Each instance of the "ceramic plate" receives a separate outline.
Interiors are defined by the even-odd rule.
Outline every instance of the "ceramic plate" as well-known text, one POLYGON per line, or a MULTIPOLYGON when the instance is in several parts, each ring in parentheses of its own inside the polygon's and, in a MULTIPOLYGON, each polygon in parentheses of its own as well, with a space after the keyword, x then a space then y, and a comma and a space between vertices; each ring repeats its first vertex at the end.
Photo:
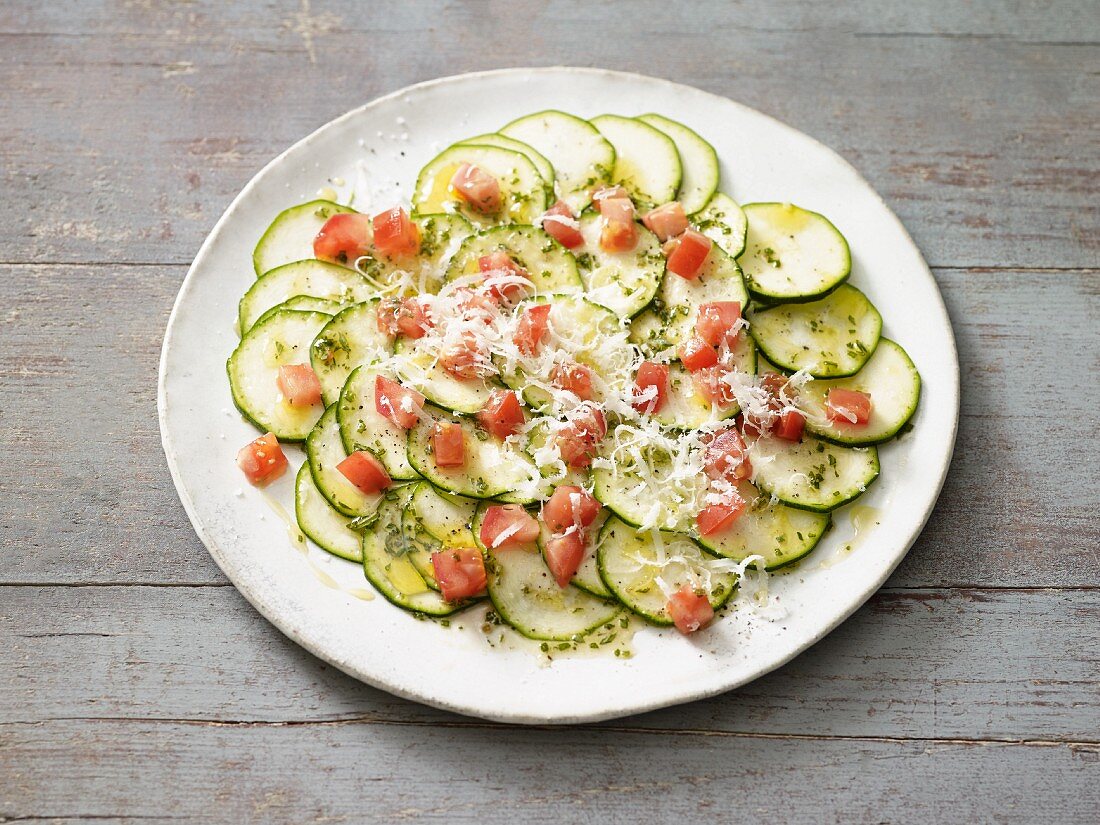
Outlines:
MULTIPOLYGON (((317 656, 371 685, 435 706, 483 718, 513 722, 562 723, 606 719, 705 697, 743 684, 785 663, 837 626, 881 586, 915 540, 933 507, 950 462, 958 415, 958 364, 950 324, 936 284, 911 238, 882 200, 847 162, 807 136, 747 107, 692 88, 642 76, 587 69, 554 68, 509 70, 445 78, 398 91, 334 120, 274 159, 240 193, 208 236, 181 288, 165 334, 159 381, 159 411, 164 447, 178 493, 199 536, 235 587, 276 627, 317 656), (692 127, 715 146, 721 159, 722 189, 740 202, 784 200, 825 214, 845 233, 853 253, 852 282, 869 295, 885 317, 884 334, 905 346, 925 381, 912 433, 881 449, 882 476, 859 502, 862 524, 853 524, 851 506, 839 513, 834 530, 796 571, 770 577, 771 607, 760 613, 744 596, 735 611, 690 640, 670 630, 643 629, 633 639, 633 657, 577 656, 547 661, 524 646, 489 647, 474 615, 454 620, 451 628, 416 619, 369 592, 360 569, 313 548, 302 554, 291 541, 278 505, 292 511, 293 472, 262 493, 246 484, 234 463, 236 450, 258 435, 233 408, 224 363, 237 342, 234 322, 238 299, 254 278, 250 257, 255 243, 277 212, 335 184, 357 190, 357 208, 377 211, 409 195, 419 167, 448 144, 546 107, 586 116, 658 112, 692 127)), ((291 448, 292 465, 301 464, 301 451, 291 448)))

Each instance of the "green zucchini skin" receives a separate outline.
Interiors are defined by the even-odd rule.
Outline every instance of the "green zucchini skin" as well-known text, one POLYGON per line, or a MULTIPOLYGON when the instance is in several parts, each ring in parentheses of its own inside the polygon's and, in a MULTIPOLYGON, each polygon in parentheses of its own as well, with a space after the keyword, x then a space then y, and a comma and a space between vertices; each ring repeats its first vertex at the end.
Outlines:
POLYGON ((257 277, 281 265, 303 259, 313 258, 313 239, 329 218, 338 213, 356 213, 354 209, 327 200, 317 199, 290 207, 279 213, 262 235, 253 251, 253 267, 257 277))

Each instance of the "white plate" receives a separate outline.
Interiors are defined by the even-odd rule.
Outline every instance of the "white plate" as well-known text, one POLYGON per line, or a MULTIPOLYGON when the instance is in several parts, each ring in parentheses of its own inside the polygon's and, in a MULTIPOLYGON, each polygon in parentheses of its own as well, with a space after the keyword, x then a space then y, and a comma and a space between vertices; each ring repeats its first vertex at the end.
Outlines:
MULTIPOLYGON (((562 723, 606 719, 705 697, 739 686, 781 665, 828 633, 879 588, 913 543, 933 508, 951 457, 958 416, 958 363, 950 324, 934 279, 903 226, 859 174, 832 151, 788 126, 726 99, 659 79, 600 70, 553 68, 498 71, 447 78, 409 87, 335 119, 272 161, 242 190, 207 238, 182 286, 166 331, 160 371, 159 410, 164 447, 179 495, 200 538, 237 589, 274 625, 314 654, 373 686, 441 708, 504 722, 562 723), (901 442, 881 448, 882 476, 859 503, 876 509, 881 524, 861 533, 851 554, 841 550, 854 536, 848 516, 840 514, 835 528, 796 573, 772 577, 771 586, 785 615, 780 621, 755 614, 745 605, 691 640, 649 627, 636 636, 631 660, 604 655, 557 659, 549 666, 526 649, 489 647, 471 619, 458 619, 450 629, 411 616, 379 598, 368 602, 346 591, 369 588, 358 568, 313 549, 307 557, 292 547, 284 525, 262 493, 247 486, 234 464, 235 451, 257 435, 232 408, 224 362, 237 342, 234 326, 238 298, 253 280, 250 252, 277 211, 312 197, 336 175, 350 180, 360 165, 377 200, 361 209, 383 208, 409 195, 419 167, 450 142, 494 129, 517 117, 546 107, 581 115, 659 113, 686 123, 715 145, 722 164, 722 188, 738 201, 786 200, 825 214, 845 233, 853 252, 852 281, 868 294, 885 318, 884 334, 905 346, 925 381, 914 431, 901 442)), ((291 509, 293 474, 289 473, 267 493, 291 509)))

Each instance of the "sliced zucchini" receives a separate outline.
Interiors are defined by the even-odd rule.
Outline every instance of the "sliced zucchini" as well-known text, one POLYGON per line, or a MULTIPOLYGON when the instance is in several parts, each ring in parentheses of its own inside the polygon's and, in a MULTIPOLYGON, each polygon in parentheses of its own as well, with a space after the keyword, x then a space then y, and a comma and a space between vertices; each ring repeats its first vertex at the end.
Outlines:
POLYGON ((616 155, 611 182, 621 185, 628 190, 640 211, 674 200, 682 181, 682 166, 676 143, 664 132, 640 120, 606 113, 589 120, 614 147, 616 155))
POLYGON ((799 393, 799 404, 807 414, 806 429, 819 437, 836 443, 855 446, 881 443, 894 437, 911 418, 916 410, 921 390, 921 378, 915 366, 905 351, 893 341, 882 338, 871 357, 856 375, 846 378, 810 381, 799 393), (862 425, 833 421, 826 416, 826 398, 831 388, 841 388, 863 392, 871 395, 872 405, 870 420, 862 425))
MULTIPOLYGON (((662 425, 671 429, 688 430, 698 429, 708 423, 724 420, 736 415, 740 410, 737 404, 713 404, 704 396, 697 391, 691 375, 679 362, 674 362, 669 365, 669 387, 665 402, 659 411, 651 415, 662 425)), ((738 346, 745 351, 745 360, 755 362, 751 340, 746 336, 740 336, 738 346)), ((745 372, 753 373, 755 364, 747 362, 745 372)))
POLYGON ((553 165, 555 177, 549 181, 555 185, 556 193, 577 213, 591 202, 591 193, 598 186, 610 183, 615 160, 615 149, 590 122, 559 111, 547 110, 519 118, 500 129, 499 133, 533 147, 553 165))
POLYGON ((742 206, 749 223, 744 252, 739 258, 750 292, 768 301, 812 301, 824 296, 845 281, 850 274, 851 262, 849 247, 843 235, 824 216, 788 203, 753 203, 742 206))
POLYGON ((376 294, 377 290, 361 275, 353 270, 330 263, 316 260, 299 260, 268 271, 255 281, 240 300, 238 311, 239 330, 243 336, 268 310, 297 296, 308 296, 342 304, 364 301, 376 294))
MULTIPOLYGON (((549 316, 549 324, 555 344, 573 361, 591 369, 598 378, 593 387, 594 400, 602 403, 610 398, 621 398, 634 382, 629 370, 636 356, 617 317, 608 309, 577 296, 555 295, 548 299, 552 306, 549 316)), ((529 405, 539 409, 549 409, 551 400, 549 375, 528 374, 521 364, 501 364, 501 378, 510 388, 520 392, 529 405)))
POLYGON ((762 491, 793 507, 818 512, 828 512, 859 497, 879 475, 878 453, 875 447, 856 448, 835 445, 807 435, 798 444, 771 437, 759 439, 750 445, 749 456, 755 471, 754 482, 762 491))
POLYGON ((347 304, 323 298, 306 295, 294 296, 279 304, 265 311, 256 321, 264 320, 268 316, 282 309, 295 309, 305 311, 311 311, 322 312, 328 315, 333 316, 347 307, 347 304))
POLYGON ((379 330, 377 315, 380 299, 373 298, 343 310, 333 317, 320 332, 311 345, 310 356, 311 364, 321 383, 323 398, 326 404, 333 404, 338 400, 349 375, 357 367, 389 356, 393 348, 393 342, 379 330))
POLYGON ((473 225, 459 214, 436 213, 412 216, 413 220, 418 226, 420 233, 420 244, 417 261, 419 270, 414 273, 418 276, 417 287, 420 292, 437 292, 443 283, 441 275, 446 269, 446 265, 451 259, 464 240, 475 232, 473 225))
POLYGON ((450 411, 467 414, 474 414, 484 407, 494 389, 498 389, 501 385, 493 379, 474 378, 466 379, 455 377, 439 364, 439 342, 433 339, 431 345, 424 345, 418 340, 403 340, 397 344, 393 364, 394 370, 403 383, 422 394, 431 402, 450 411))
POLYGON ((409 553, 420 549, 414 538, 406 535, 403 528, 403 516, 409 493, 403 490, 390 493, 379 507, 377 520, 370 530, 364 534, 362 549, 365 576, 386 599, 397 606, 412 612, 435 616, 447 616, 467 607, 472 601, 450 603, 429 586, 410 558, 409 553))
POLYGON ((650 622, 659 625, 671 625, 673 621, 667 610, 668 597, 685 585, 705 594, 714 609, 720 608, 736 589, 737 578, 727 569, 728 565, 712 557, 690 538, 680 533, 641 531, 613 516, 606 522, 600 534, 597 557, 600 574, 610 591, 627 607, 650 622))
POLYGON ((466 239, 453 257, 447 271, 446 280, 450 281, 479 273, 479 259, 501 249, 526 270, 538 294, 579 292, 583 286, 575 258, 569 251, 540 228, 532 226, 510 225, 490 229, 466 239))
MULTIPOLYGON (((601 510, 596 519, 586 530, 587 539, 585 553, 581 563, 571 580, 572 584, 584 591, 604 599, 612 599, 614 596, 600 577, 596 556, 596 552, 600 531, 609 513, 605 510, 601 510)), ((545 525, 540 523, 541 530, 538 545, 546 562, 546 542, 552 537, 545 525)))
POLYGON ((748 226, 747 218, 741 207, 730 196, 716 192, 703 209, 692 216, 691 221, 700 232, 708 237, 718 246, 734 258, 738 258, 744 251, 748 226))
POLYGON ((351 519, 335 510, 323 496, 315 484, 308 465, 303 464, 296 477, 295 492, 295 510, 298 526, 305 535, 325 551, 350 561, 358 562, 362 561, 362 534, 350 528, 351 519))
POLYGON ((719 184, 719 161, 715 149, 692 129, 678 122, 657 114, 645 114, 637 118, 667 135, 675 143, 682 167, 682 178, 677 196, 686 213, 690 215, 705 207, 715 193, 719 184))
POLYGON ((480 145, 491 146, 505 149, 525 155, 535 166, 543 180, 551 187, 555 179, 555 169, 549 160, 531 146, 521 141, 496 133, 487 133, 460 141, 458 145, 480 145))
POLYGON ((328 219, 335 214, 353 212, 357 210, 326 200, 314 200, 282 210, 261 237, 253 252, 254 269, 257 276, 290 262, 313 258, 313 240, 328 219))
MULTIPOLYGON (((402 516, 402 528, 404 536, 410 541, 410 547, 407 553, 408 558, 429 587, 434 590, 440 590, 432 561, 432 555, 445 549, 443 544, 423 528, 411 501, 405 506, 402 516)), ((419 483, 414 485, 417 489, 432 486, 426 483, 419 483)))
POLYGON ((337 404, 332 404, 327 408, 306 440, 305 446, 309 469, 316 487, 329 504, 342 515, 349 517, 366 517, 373 514, 382 498, 382 494, 366 495, 354 485, 336 468, 347 456, 342 441, 340 427, 337 418, 337 404))
POLYGON ((845 377, 856 374, 873 354, 879 342, 882 324, 881 315, 862 292, 849 284, 844 284, 822 299, 807 303, 783 304, 754 312, 750 320, 750 331, 760 349, 767 359, 782 369, 793 371, 805 369, 815 378, 845 377))
POLYGON ((476 545, 472 530, 473 520, 479 501, 442 492, 438 490, 430 484, 425 483, 418 485, 412 500, 412 505, 423 529, 430 535, 447 547, 471 547, 476 545))
MULTIPOLYGON (((599 598, 572 585, 561 588, 553 578, 536 543, 489 550, 479 543, 480 548, 487 557, 488 591, 494 607, 502 619, 521 634, 531 639, 563 642, 580 640, 589 633, 612 622, 622 610, 618 604, 599 598)), ((475 518, 474 535, 479 536, 481 520, 485 511, 483 506, 475 518)))
POLYGON ((771 502, 770 496, 762 493, 748 481, 737 482, 738 492, 748 505, 746 509, 735 521, 732 526, 718 534, 697 539, 702 546, 720 556, 739 562, 753 555, 762 555, 767 570, 774 570, 792 563, 812 551, 831 524, 831 517, 825 513, 817 513, 771 502))
POLYGON ((576 258, 585 285, 587 298, 610 309, 620 317, 629 318, 641 311, 655 296, 665 273, 665 258, 661 251, 661 245, 656 235, 639 225, 638 230, 639 240, 634 250, 620 253, 604 251, 598 242, 602 229, 602 221, 597 213, 586 213, 579 218, 580 230, 585 241, 585 252, 576 258))
POLYGON ((526 504, 538 499, 536 483, 542 481, 529 456, 520 449, 490 436, 480 429, 472 418, 454 415, 434 405, 426 404, 418 424, 408 433, 407 454, 410 465, 421 475, 441 490, 457 495, 480 499, 500 498, 526 504), (466 451, 466 465, 458 468, 441 468, 436 466, 432 452, 432 431, 436 421, 453 421, 459 423, 464 431, 466 451))
POLYGON ((412 205, 419 214, 446 212, 458 212, 474 224, 482 226, 503 223, 530 224, 547 209, 547 185, 532 162, 523 154, 492 146, 455 145, 446 149, 424 167, 418 177, 412 199, 412 205), (472 208, 453 191, 450 181, 462 163, 475 165, 497 179, 501 189, 502 205, 497 213, 490 215, 483 214, 472 208))
POLYGON ((712 247, 699 276, 692 281, 669 273, 663 279, 658 292, 649 308, 637 317, 632 325, 632 340, 645 351, 652 353, 676 348, 693 335, 700 304, 712 302, 733 301, 739 302, 743 309, 747 307, 749 298, 742 279, 740 270, 733 258, 717 247, 712 247), (658 323, 655 329, 651 315, 655 316, 658 323))
POLYGON ((291 406, 282 396, 277 386, 279 367, 308 363, 310 346, 314 337, 331 317, 322 313, 294 310, 281 310, 247 332, 228 360, 227 369, 233 400, 242 414, 263 431, 274 433, 280 442, 300 442, 307 437, 323 412, 323 406, 291 406))
POLYGON ((365 365, 355 369, 349 377, 336 405, 338 422, 345 451, 349 454, 355 451, 369 451, 381 462, 393 480, 411 480, 420 477, 408 462, 406 449, 407 433, 377 411, 375 401, 375 382, 379 375, 392 379, 393 375, 375 365, 365 365))

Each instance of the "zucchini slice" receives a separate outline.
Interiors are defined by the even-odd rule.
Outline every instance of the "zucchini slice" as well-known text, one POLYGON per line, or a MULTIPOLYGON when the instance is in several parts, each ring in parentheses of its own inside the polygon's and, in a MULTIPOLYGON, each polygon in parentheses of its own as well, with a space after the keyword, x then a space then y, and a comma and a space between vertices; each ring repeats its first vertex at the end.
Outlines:
POLYGON ((528 455, 519 448, 490 436, 480 429, 472 418, 453 415, 437 406, 426 404, 419 422, 408 434, 407 450, 408 462, 420 475, 445 492, 477 499, 499 498, 525 504, 537 500, 534 481, 541 481, 541 477, 528 455), (432 431, 436 421, 451 421, 459 423, 463 427, 466 449, 466 465, 458 468, 441 468, 436 466, 432 452, 432 431))
POLYGON ((718 534, 697 539, 701 545, 717 555, 739 562, 753 555, 761 555, 768 571, 791 564, 811 552, 831 525, 831 515, 789 507, 781 503, 772 503, 769 495, 764 494, 746 480, 737 483, 738 492, 749 505, 731 527, 718 534))
POLYGON ((879 342, 882 324, 881 315, 862 292, 849 284, 844 284, 822 299, 807 303, 784 304, 755 311, 750 320, 750 332, 766 358, 780 368, 791 371, 805 369, 815 378, 833 378, 853 375, 859 371, 872 355, 879 342))
POLYGON ((717 190, 720 176, 718 156, 713 146, 687 126, 658 114, 641 114, 637 119, 664 133, 675 143, 682 166, 682 177, 676 198, 690 216, 705 207, 717 190))
POLYGON ((587 291, 586 298, 608 308, 621 317, 628 318, 634 316, 650 303, 657 291, 665 274, 665 258, 661 251, 661 245, 657 237, 639 224, 638 229, 639 240, 634 250, 627 252, 607 252, 600 247, 599 241, 602 228, 601 217, 595 213, 586 213, 579 218, 579 225, 585 244, 585 251, 576 258, 587 291))
POLYGON ((559 111, 547 110, 519 118, 500 129, 500 134, 531 146, 548 160, 554 168, 555 178, 548 181, 554 184, 559 197, 567 203, 576 214, 591 202, 591 193, 598 186, 610 183, 615 160, 615 150, 599 130, 587 121, 559 111))
POLYGON ((441 273, 445 272, 445 267, 465 239, 475 232, 474 226, 459 214, 434 213, 433 214, 414 215, 412 219, 418 226, 420 233, 420 244, 417 260, 419 269, 413 271, 418 277, 417 286, 420 292, 437 292, 442 285, 441 273))
POLYGON ((462 140, 456 145, 479 145, 490 146, 505 149, 525 155, 535 166, 541 176, 548 186, 552 187, 555 177, 555 169, 549 160, 531 146, 521 141, 496 133, 487 133, 462 140))
POLYGON ((844 237, 830 221, 820 214, 786 203, 753 203, 742 206, 749 223, 744 252, 739 259, 750 291, 768 302, 811 301, 823 296, 844 282, 850 274, 851 262, 849 247, 844 237))
POLYGON ((661 283, 659 291, 646 311, 638 316, 632 326, 631 340, 649 353, 676 348, 693 335, 700 305, 704 303, 724 301, 738 301, 745 310, 750 299, 743 282, 740 269, 732 257, 714 245, 709 253, 699 276, 691 281, 671 273, 666 274, 661 283), (655 329, 652 316, 656 316, 657 325, 655 329))
POLYGON ((379 299, 373 298, 344 309, 325 325, 312 343, 310 354, 311 364, 321 383, 323 398, 326 404, 334 404, 338 399, 352 371, 360 365, 388 357, 392 353, 393 343, 378 327, 378 317, 379 299))
POLYGON ((579 292, 583 286, 575 258, 568 250, 540 228, 532 226, 511 225, 493 228, 465 240, 452 258, 446 274, 447 282, 479 273, 479 259, 501 249, 526 270, 538 294, 579 292))
POLYGON ((630 194, 641 212, 675 199, 682 179, 682 166, 676 143, 664 132, 640 120, 606 113, 589 120, 614 147, 616 155, 612 176, 612 182, 623 186, 630 194))
POLYGON ((344 449, 349 455, 356 451, 369 451, 381 462, 393 480, 410 480, 419 478, 418 472, 408 463, 406 450, 407 432, 379 413, 375 403, 375 388, 376 378, 381 375, 392 380, 394 376, 375 365, 368 364, 357 368, 350 374, 336 404, 337 414, 344 449))
MULTIPOLYGON (((443 544, 425 530, 419 519, 411 501, 408 502, 402 512, 402 533, 411 541, 407 555, 410 561, 424 580, 425 584, 433 590, 440 590, 435 573, 431 555, 444 549, 443 544)), ((426 483, 419 483, 413 486, 418 489, 430 485, 426 483)))
MULTIPOLYGON (((522 635, 532 639, 559 642, 576 641, 613 621, 621 611, 620 605, 597 597, 570 584, 563 589, 556 583, 536 543, 489 550, 478 543, 486 558, 489 596, 496 611, 503 620, 522 635)), ((486 509, 483 505, 475 518, 474 535, 479 536, 481 520, 486 509)))
MULTIPOLYGON (((614 599, 613 595, 600 576, 596 557, 597 541, 603 524, 608 517, 607 510, 601 510, 596 519, 587 529, 587 539, 585 553, 581 563, 571 580, 573 585, 595 596, 605 599, 614 599)), ((552 537, 545 525, 540 522, 541 529, 538 544, 545 563, 546 559, 546 542, 552 537)))
MULTIPOLYGON (((612 397, 617 398, 628 392, 634 380, 628 369, 633 363, 635 355, 626 333, 615 314, 608 309, 578 296, 556 295, 548 299, 552 306, 549 316, 549 326, 553 340, 574 361, 591 369, 599 380, 593 383, 594 400, 601 403, 612 397)), ((526 403, 538 409, 548 409, 551 399, 548 375, 528 374, 520 364, 501 364, 501 378, 508 387, 521 393, 526 403)), ((518 311, 523 312, 523 304, 518 311)))
POLYGON ((410 558, 410 553, 422 549, 416 542, 416 536, 406 535, 403 525, 404 510, 410 494, 407 490, 390 491, 379 508, 377 520, 369 531, 364 534, 362 547, 364 571, 367 578, 386 599, 397 606, 412 612, 435 616, 450 615, 470 605, 473 601, 450 603, 429 586, 410 558))
POLYGON ((861 496, 880 473, 877 449, 873 446, 858 448, 835 445, 808 435, 798 444, 770 437, 760 438, 749 446, 749 456, 755 471, 755 484, 764 492, 793 507, 818 512, 828 512, 861 496))
POLYGON ((737 578, 725 568, 729 565, 712 557, 690 538, 680 533, 660 532, 656 538, 653 531, 639 531, 618 518, 609 517, 600 534, 597 558, 600 574, 610 591, 627 607, 651 623, 666 626, 674 623, 667 610, 668 596, 685 585, 704 592, 713 608, 718 609, 728 600, 736 588, 737 578))
POLYGON ((291 262, 313 258, 313 240, 325 223, 332 215, 340 213, 352 213, 357 210, 326 200, 314 200, 285 209, 279 213, 258 241, 253 253, 254 272, 259 276, 275 268, 291 262))
POLYGON ((439 349, 438 339, 432 339, 430 346, 423 346, 419 340, 404 340, 398 343, 393 364, 395 372, 405 384, 424 395, 426 399, 440 407, 453 412, 471 414, 478 412, 488 400, 493 390, 499 388, 500 384, 494 380, 480 378, 460 379, 451 374, 438 363, 439 349))
POLYGON ((360 274, 353 270, 330 263, 311 259, 292 262, 268 271, 253 283, 241 299, 238 308, 238 326, 242 335, 252 328, 261 317, 271 309, 295 297, 307 296, 341 304, 364 301, 376 294, 377 290, 360 274))
POLYGON ((303 463, 296 477, 295 490, 295 512, 298 525, 302 532, 322 549, 336 556, 355 562, 362 561, 362 534, 350 528, 351 519, 335 510, 323 496, 315 484, 309 467, 303 463))
POLYGON ((328 407, 306 440, 305 445, 309 470, 316 488, 328 503, 341 514, 348 517, 366 517, 373 514, 382 498, 381 494, 366 495, 337 470, 337 465, 347 457, 342 441, 340 427, 337 418, 337 404, 328 407))
POLYGON ((799 404, 807 414, 806 429, 821 438, 835 443, 856 446, 882 443, 894 437, 915 413, 921 390, 921 378, 915 366, 905 351, 893 341, 882 338, 871 357, 856 375, 846 378, 810 381, 799 393, 799 404), (833 421, 826 416, 826 397, 831 388, 841 388, 865 392, 872 397, 872 409, 869 422, 862 425, 833 421))
MULTIPOLYGON (((665 403, 653 416, 660 424, 671 429, 694 430, 707 424, 727 419, 736 415, 741 410, 737 404, 713 404, 704 396, 697 392, 692 376, 678 361, 669 365, 669 386, 665 403)), ((738 345, 741 363, 736 368, 750 374, 755 373, 755 350, 748 336, 739 336, 738 345)))
POLYGON ((691 216, 691 221, 698 230, 705 235, 732 257, 737 258, 744 252, 748 227, 748 220, 742 209, 730 196, 717 192, 702 210, 691 216))
POLYGON ((300 442, 307 437, 323 412, 321 405, 294 407, 284 400, 276 384, 280 366, 308 363, 310 346, 313 339, 331 317, 322 313, 293 310, 281 310, 247 332, 228 360, 227 369, 233 401, 243 415, 263 431, 274 433, 280 442, 300 442))
POLYGON ((472 523, 479 501, 438 491, 432 484, 422 483, 417 486, 411 503, 423 529, 432 537, 447 547, 472 547, 477 545, 472 532, 472 523))
POLYGON ((347 307, 347 304, 323 298, 306 295, 297 295, 265 311, 256 321, 260 321, 279 310, 288 309, 322 312, 328 315, 333 316, 347 307))
POLYGON ((523 154, 492 146, 455 145, 446 149, 424 167, 419 174, 412 198, 412 205, 418 214, 457 212, 474 224, 481 226, 513 223, 530 224, 547 209, 547 185, 532 162, 523 154), (486 215, 473 209, 453 191, 450 181, 462 163, 470 163, 496 178, 500 186, 503 202, 499 213, 486 215))

